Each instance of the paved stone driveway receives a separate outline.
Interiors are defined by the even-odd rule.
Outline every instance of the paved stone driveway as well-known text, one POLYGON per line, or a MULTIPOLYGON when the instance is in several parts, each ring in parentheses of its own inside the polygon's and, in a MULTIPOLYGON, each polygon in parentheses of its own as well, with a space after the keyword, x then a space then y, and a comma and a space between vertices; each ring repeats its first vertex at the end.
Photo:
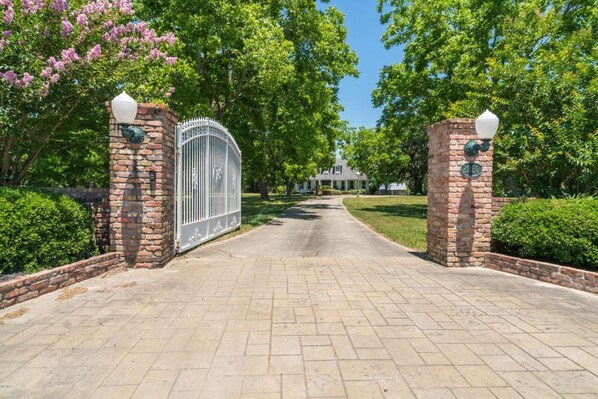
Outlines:
POLYGON ((0 397, 19 398, 265 398, 539 398, 598 399, 598 296, 484 269, 447 269, 402 252, 396 257, 286 257, 196 258, 197 253, 181 258, 162 270, 133 270, 87 281, 62 292, 56 292, 0 312, 0 317, 27 308, 27 313, 0 324, 0 397))
POLYGON ((111 398, 318 398, 557 398, 598 398, 598 297, 488 270, 450 270, 413 258, 253 258, 221 260, 182 259, 165 269, 152 271, 136 270, 80 283, 88 291, 59 302, 57 292, 0 313, 0 317, 23 307, 29 312, 0 326, 0 397, 111 398))

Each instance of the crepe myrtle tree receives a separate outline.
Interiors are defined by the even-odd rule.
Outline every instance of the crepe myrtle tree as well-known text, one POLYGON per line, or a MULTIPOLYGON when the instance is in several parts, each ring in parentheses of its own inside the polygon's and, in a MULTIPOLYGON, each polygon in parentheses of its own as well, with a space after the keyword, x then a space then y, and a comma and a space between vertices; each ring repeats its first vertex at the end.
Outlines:
MULTIPOLYGON (((143 74, 153 65, 165 68, 177 60, 167 54, 168 48, 174 46, 176 37, 171 33, 159 35, 144 22, 136 19, 131 0, 0 0, 0 185, 18 185, 30 167, 57 133, 77 129, 93 107, 100 106, 120 89, 144 78, 143 74)), ((154 87, 153 97, 168 97, 174 89, 167 87, 154 87)))

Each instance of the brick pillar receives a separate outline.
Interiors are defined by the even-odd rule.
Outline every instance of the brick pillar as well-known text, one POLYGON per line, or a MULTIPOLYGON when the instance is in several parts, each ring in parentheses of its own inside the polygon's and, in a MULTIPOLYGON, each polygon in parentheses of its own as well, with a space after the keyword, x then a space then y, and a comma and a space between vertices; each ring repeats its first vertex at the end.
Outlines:
POLYGON ((134 124, 144 130, 146 136, 142 144, 131 144, 121 135, 120 128, 115 122, 109 103, 107 105, 110 116, 110 234, 111 250, 124 253, 125 260, 130 267, 153 268, 162 267, 174 257, 174 218, 175 160, 175 132, 178 116, 166 106, 154 104, 139 104, 137 119, 134 124), (155 172, 155 182, 150 182, 150 176, 155 172))
POLYGON ((481 143, 476 133, 474 120, 464 119, 449 119, 428 127, 429 142, 428 175, 428 213, 427 254, 434 261, 448 267, 484 266, 484 253, 490 252, 492 204, 492 175, 493 147, 487 152, 482 152, 476 157, 469 157, 465 155, 463 147, 469 140, 475 140, 481 143), (483 167, 482 176, 475 178, 463 177, 460 171, 461 166, 468 162, 476 162, 483 167))

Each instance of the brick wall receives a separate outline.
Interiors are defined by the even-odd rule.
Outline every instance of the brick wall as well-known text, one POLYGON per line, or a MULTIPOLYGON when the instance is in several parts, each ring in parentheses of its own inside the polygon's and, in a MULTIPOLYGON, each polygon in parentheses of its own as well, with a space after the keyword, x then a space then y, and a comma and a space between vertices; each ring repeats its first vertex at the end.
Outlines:
POLYGON ((74 263, 49 270, 42 271, 36 274, 24 276, 7 282, 0 283, 0 309, 2 309, 26 301, 56 290, 76 283, 99 275, 125 265, 122 254, 118 253, 108 253, 74 263))
POLYGON ((448 267, 484 266, 484 254, 490 251, 490 232, 492 212, 492 167, 493 153, 492 149, 475 157, 469 157, 464 154, 464 145, 471 140, 479 141, 473 119, 450 119, 428 127, 429 140, 428 181, 428 218, 427 253, 432 260, 448 267), (483 166, 483 173, 480 177, 469 179, 461 175, 460 168, 465 162, 476 162, 483 166))
POLYGON ((77 201, 88 206, 92 209, 92 213, 95 223, 95 241, 99 248, 101 253, 105 253, 109 251, 110 245, 110 214, 109 189, 105 188, 83 189, 85 188, 43 188, 43 190, 64 194, 77 201))
MULTIPOLYGON (((175 161, 175 132, 178 116, 166 106, 153 104, 139 104, 137 119, 134 124, 144 129, 146 137, 142 144, 130 144, 121 134, 119 127, 114 119, 110 119, 110 201, 111 251, 122 252, 128 265, 132 267, 152 268, 164 266, 174 255, 174 217, 175 161), (150 172, 155 173, 156 179, 155 183, 150 182, 150 172)), ((111 116, 110 104, 108 108, 111 116)))
POLYGON ((486 267, 492 269, 522 276, 566 287, 594 293, 598 293, 598 273, 550 263, 526 259, 495 253, 488 253, 486 256, 486 267))

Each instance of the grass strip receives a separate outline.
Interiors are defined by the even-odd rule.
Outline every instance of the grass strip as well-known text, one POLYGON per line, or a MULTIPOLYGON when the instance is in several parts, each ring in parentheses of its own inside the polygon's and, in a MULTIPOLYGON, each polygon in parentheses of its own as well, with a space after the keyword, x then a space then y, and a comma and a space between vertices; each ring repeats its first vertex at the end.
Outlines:
POLYGON ((360 197, 345 198, 343 202, 349 213, 378 233, 391 240, 404 246, 420 251, 426 251, 427 217, 427 198, 423 196, 406 196, 372 197, 360 197))

